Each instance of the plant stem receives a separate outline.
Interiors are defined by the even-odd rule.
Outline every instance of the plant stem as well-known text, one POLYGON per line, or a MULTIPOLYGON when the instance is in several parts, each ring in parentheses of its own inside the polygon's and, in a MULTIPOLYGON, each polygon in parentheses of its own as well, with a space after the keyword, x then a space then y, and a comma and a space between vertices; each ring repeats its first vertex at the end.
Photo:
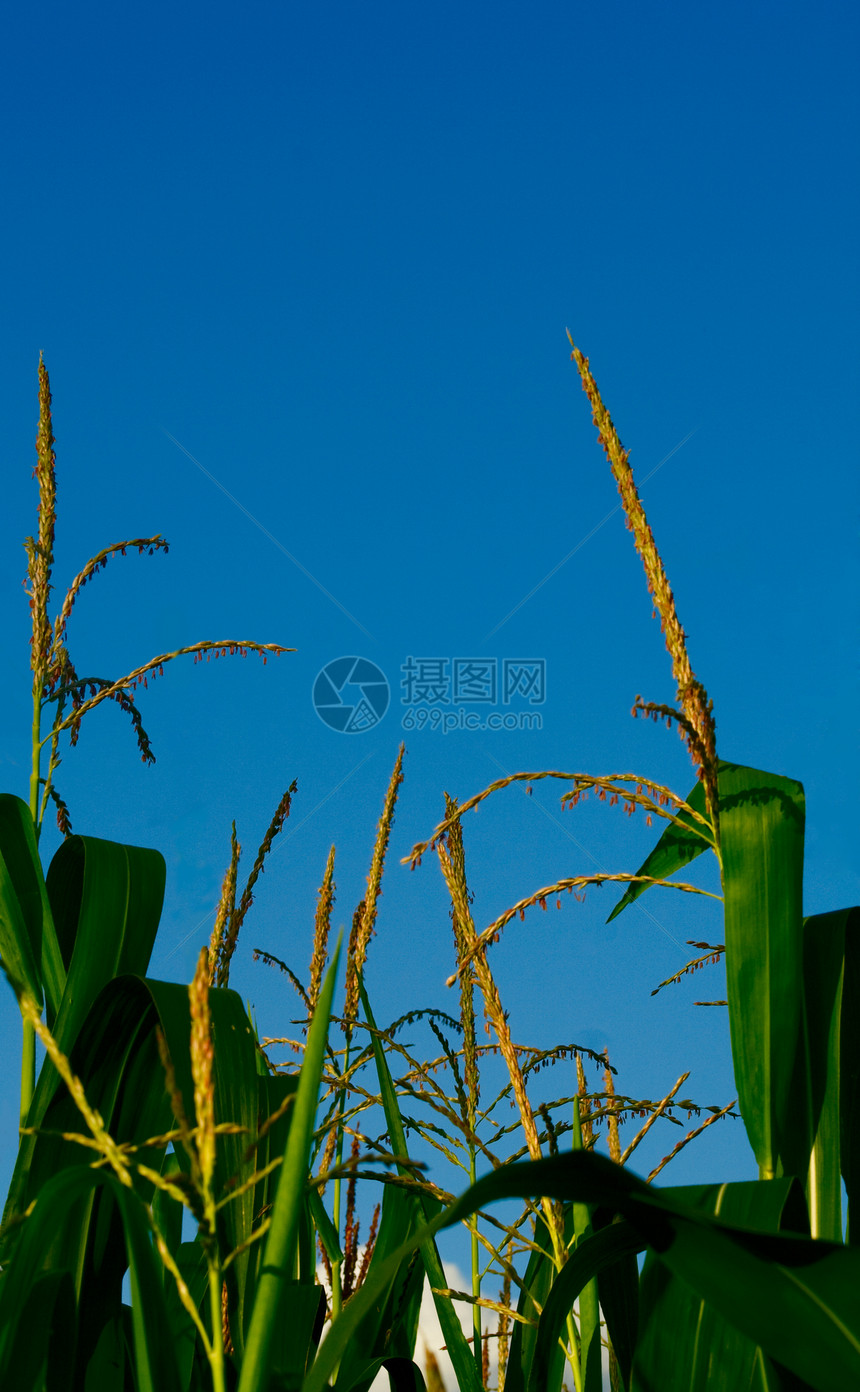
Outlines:
MULTIPOLYGON (((584 1287, 579 1296, 579 1320, 581 1344, 581 1368, 582 1384, 586 1392, 600 1392, 602 1384, 599 1331, 599 1305, 596 1279, 592 1279, 584 1287)), ((573 1222, 577 1246, 591 1235, 591 1214, 587 1204, 573 1203, 573 1222)), ((572 1147, 575 1152, 583 1149, 579 1098, 574 1096, 573 1107, 572 1147)))
POLYGON ((208 1262, 209 1274, 210 1313, 212 1329, 210 1363, 213 1385, 213 1392, 226 1392, 223 1337, 222 1332, 222 1278, 219 1261, 210 1256, 208 1262))
POLYGON ((32 762, 30 780, 30 810, 34 824, 36 839, 38 844, 40 828, 39 805, 41 736, 41 708, 42 684, 38 680, 33 683, 32 762))
MULTIPOLYGON (((332 1322, 342 1310, 341 1264, 339 1260, 332 1260, 332 1322)), ((340 1094, 338 1113, 338 1132, 335 1156, 335 1166, 339 1170, 342 1163, 343 1153, 343 1129, 342 1118, 346 1100, 346 1088, 340 1094)), ((332 1219, 337 1234, 339 1246, 341 1237, 340 1228, 341 1184, 340 1174, 334 1179, 333 1208, 332 1219)), ((347 1036, 347 1040, 344 1064, 344 1076, 348 1075, 349 1069, 351 1037, 347 1036)))
MULTIPOLYGON (((566 1322, 569 1347, 567 1355, 574 1379, 575 1392, 583 1392, 583 1387, 579 1337, 572 1312, 567 1315, 566 1322)), ((561 1271, 565 1260, 563 1233, 559 1233, 551 1200, 545 1198, 541 1201, 547 1227, 552 1241, 554 1265, 557 1273, 561 1271)))
MULTIPOLYGON (((36 1061, 35 1040, 35 1029, 33 1023, 25 1018, 22 1022, 22 1055, 20 1105, 20 1125, 25 1126, 35 1088, 36 1061)), ((30 810, 33 821, 37 845, 39 838, 40 738, 42 684, 36 679, 33 689, 32 763, 30 781, 30 810)))
MULTIPOLYGON (((477 1220, 477 1214, 470 1219, 471 1251, 471 1269, 472 1295, 479 1300, 481 1293, 480 1260, 477 1220)), ((482 1380, 483 1369, 481 1308, 477 1304, 473 1306, 473 1350, 479 1376, 482 1380)), ((475 1184, 477 1177, 475 1145, 470 1145, 470 1184, 475 1184)))
POLYGON ((35 1044, 35 1028, 31 1020, 26 1019, 22 1020, 22 1058, 20 1112, 20 1123, 22 1127, 26 1124, 35 1086, 35 1063, 36 1059, 35 1044))

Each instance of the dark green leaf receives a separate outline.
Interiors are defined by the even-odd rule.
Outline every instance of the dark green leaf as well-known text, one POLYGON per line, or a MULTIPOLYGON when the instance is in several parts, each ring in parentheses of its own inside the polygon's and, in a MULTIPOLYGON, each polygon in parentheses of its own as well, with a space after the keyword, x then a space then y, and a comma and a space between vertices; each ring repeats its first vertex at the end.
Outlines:
MULTIPOLYGON (((754 1341, 731 1325, 685 1281, 674 1274, 652 1253, 647 1258, 640 1285, 641 1335, 637 1345, 632 1380, 632 1392, 649 1392, 653 1387, 672 1392, 730 1392, 750 1388, 762 1356, 754 1341)), ((802 1188, 797 1179, 781 1178, 776 1180, 678 1188, 662 1191, 663 1195, 739 1226, 775 1233, 783 1223, 802 1229, 807 1223, 802 1188)))
POLYGON ((845 983, 851 981, 851 971, 847 969, 846 949, 851 950, 851 922, 860 924, 860 910, 853 909, 812 916, 804 921, 803 968, 804 992, 804 1029, 798 1063, 798 1096, 805 1096, 807 1109, 805 1147, 808 1154, 807 1195, 812 1235, 835 1241, 842 1240, 841 1094, 847 1099, 851 1092, 851 1073, 857 1069, 856 1050, 860 1037, 857 1015, 860 997, 849 1003, 844 994, 845 983), (844 1063, 849 1065, 841 1078, 844 1063))
POLYGON ((295 1103, 292 1112, 284 1160, 279 1172, 270 1228, 267 1234, 261 1271, 259 1276, 241 1370, 239 1392, 263 1392, 267 1380, 268 1351, 274 1338, 277 1323, 282 1317, 285 1282, 292 1277, 297 1253, 300 1218, 305 1205, 305 1190, 311 1141, 315 1122, 320 1082, 323 1070, 328 1026, 340 952, 340 939, 326 975, 309 1032, 295 1103))
POLYGON ((588 1282, 626 1257, 634 1257, 644 1246, 642 1236, 626 1222, 613 1223, 594 1233, 572 1252, 567 1262, 555 1279, 539 1320, 533 1358, 528 1385, 531 1392, 542 1392, 555 1384, 554 1366, 560 1362, 558 1338, 563 1338, 565 1321, 575 1302, 588 1282))
MULTIPOLYGON (((517 1305, 517 1312, 523 1319, 514 1321, 510 1339, 505 1385, 508 1392, 523 1392, 530 1384, 538 1340, 538 1321, 540 1311, 545 1309, 550 1298, 556 1271, 552 1257, 552 1242, 545 1220, 540 1216, 535 1219, 533 1239, 537 1249, 530 1253, 517 1305)), ((556 1341, 542 1361, 541 1374, 544 1384, 544 1392, 561 1388, 566 1364, 561 1350, 556 1341)), ((566 1238, 572 1234, 572 1217, 569 1209, 565 1216, 566 1238)), ((561 1316, 562 1325, 572 1304, 572 1300, 561 1316)))
POLYGON ((45 998, 49 1026, 54 1019, 65 982, 65 971, 60 954, 38 853, 33 823, 28 806, 21 799, 9 794, 1 794, 0 799, 0 956, 13 978, 27 988, 40 1005, 45 998))
POLYGON ((722 871, 724 891, 727 989, 733 1061, 740 1109, 762 1178, 769 1178, 780 1172, 805 1175, 808 1156, 806 1106, 797 1093, 797 1054, 803 1031, 803 935, 802 894, 804 799, 802 786, 793 780, 736 765, 721 764, 719 778, 722 871))
POLYGON ((860 910, 855 908, 850 911, 845 923, 844 945, 845 949, 841 1015, 840 1070, 840 1145, 842 1174, 848 1199, 848 1241, 860 1245, 860 910), (852 1207, 855 1218, 852 1226, 852 1207))
MULTIPOLYGON (((540 1161, 505 1165, 478 1181, 464 1195, 387 1259, 393 1269, 413 1247, 497 1199, 540 1195, 604 1206, 626 1218, 672 1272, 699 1292, 726 1319, 818 1392, 843 1392, 846 1387, 860 1384, 860 1250, 809 1238, 761 1233, 723 1223, 660 1192, 600 1155, 568 1153, 540 1161)), ((302 1391, 320 1392, 374 1295, 367 1282, 352 1298, 326 1338, 302 1391)), ((385 1263, 375 1279, 385 1280, 385 1263)))
POLYGON ((132 1299, 133 1344, 138 1392, 180 1392, 177 1364, 170 1336, 163 1289, 144 1208, 137 1196, 104 1171, 79 1168, 56 1176, 43 1187, 34 1209, 25 1224, 13 1258, 0 1285, 0 1387, 22 1386, 13 1377, 16 1348, 15 1333, 59 1231, 78 1221, 80 1201, 99 1188, 109 1189, 120 1213, 130 1272, 132 1299))
MULTIPOLYGON (((448 1289, 443 1266, 434 1240, 430 1239, 421 1245, 421 1256, 430 1286, 448 1354, 451 1359, 461 1392, 481 1392, 480 1381, 474 1355, 467 1341, 450 1297, 437 1295, 435 1291, 448 1289)), ((394 1087, 385 1057, 384 1051, 363 985, 360 985, 361 999, 366 1020, 371 1030, 371 1036, 387 1129, 394 1154, 406 1158, 408 1154, 407 1142, 394 1087)), ((427 1222, 433 1215, 433 1202, 419 1193, 414 1200, 417 1209, 427 1222)), ((410 1175, 408 1167, 400 1166, 401 1174, 410 1175)))

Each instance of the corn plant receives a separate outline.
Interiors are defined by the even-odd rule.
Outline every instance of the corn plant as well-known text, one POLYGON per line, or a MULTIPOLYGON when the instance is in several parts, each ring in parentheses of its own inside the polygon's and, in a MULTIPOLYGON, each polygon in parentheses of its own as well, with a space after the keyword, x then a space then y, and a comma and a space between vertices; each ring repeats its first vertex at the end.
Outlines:
MULTIPOLYGON (((489 1383, 486 1316, 497 1318, 500 1376, 509 1392, 556 1392, 570 1376, 578 1392, 601 1387, 601 1328, 606 1332, 613 1388, 844 1388, 860 1382, 860 1260, 852 1217, 858 1161, 858 911, 802 918, 803 794, 798 784, 718 759, 712 706, 690 667, 683 628, 624 453, 584 356, 572 350, 659 612, 677 686, 676 707, 637 701, 634 711, 679 725, 698 777, 686 799, 644 777, 539 771, 503 780, 459 805, 447 798, 443 821, 409 859, 434 849, 450 895, 460 1018, 421 1011, 443 1056, 425 1060, 375 1021, 362 978, 403 769, 400 749, 379 822, 364 896, 346 945, 344 1014, 332 1016, 341 942, 326 965, 335 886, 333 850, 320 889, 307 987, 284 963, 307 1009, 298 1069, 275 1069, 229 980, 230 963, 268 851, 290 811, 295 784, 283 795, 241 895, 236 827, 213 931, 189 989, 146 977, 161 907, 165 869, 158 853, 75 835, 54 781, 63 735, 74 744, 82 717, 107 698, 130 713, 144 760, 152 756, 132 694, 135 685, 182 652, 283 651, 273 644, 203 643, 155 659, 115 682, 78 677, 67 652, 66 625, 80 590, 124 544, 102 551, 77 577, 53 622, 48 619, 56 496, 49 381, 40 367, 39 530, 27 544, 33 625, 34 721, 30 802, 0 796, 0 954, 24 1022, 21 1144, 0 1231, 0 1385, 38 1392, 77 1388, 180 1392, 364 1392, 382 1370, 395 1390, 439 1387, 439 1369, 414 1362, 420 1291, 428 1278, 461 1392, 478 1392, 489 1383), (761 1173, 755 1183, 661 1189, 652 1182, 683 1145, 732 1109, 721 1104, 642 1181, 626 1165, 644 1133, 693 1103, 677 1097, 686 1075, 656 1104, 624 1097, 604 1056, 602 1089, 587 1088, 588 1052, 569 1045, 539 1055, 515 1043, 491 970, 492 951, 509 923, 558 895, 609 880, 626 885, 617 913, 652 886, 703 892, 671 877, 707 850, 718 857, 725 905, 725 944, 709 945, 680 974, 725 954, 738 1105, 761 1173), (513 780, 561 779, 569 807, 591 794, 665 821, 664 833, 638 873, 564 877, 535 891, 478 932, 466 878, 462 814, 513 780), (472 1255, 472 1291, 448 1291, 435 1235, 465 1222, 472 1255), (470 1182, 459 1199, 425 1174, 406 1144, 409 1129, 426 1137, 470 1182), (484 1101, 481 1058, 498 1049, 518 1113, 513 1128, 497 1122, 498 1097, 484 1101), (555 1103, 534 1103, 529 1080, 542 1064, 571 1062, 577 1087, 555 1103), (51 799, 66 838, 44 874, 38 853, 39 829, 51 799), (381 1194, 363 1256, 358 1245, 357 1188, 373 1184, 381 1194), (617 1124, 630 1111, 645 1112, 645 1124, 623 1152, 617 1124), (493 1203, 521 1199, 521 1220, 499 1223, 493 1203), (473 1310, 471 1341, 462 1331, 454 1301, 465 1298, 473 1310), (481 1000, 492 1045, 478 1045, 475 1000, 481 1000), (595 1154, 596 1126, 604 1123, 610 1157, 595 1154), (848 1241, 843 1241, 841 1183, 848 1193, 848 1241), (503 1280, 499 1301, 485 1294, 490 1274, 503 1280), (46 1053, 34 1086, 36 1036, 46 1053), (437 1062, 452 1084, 436 1083, 437 1062)), ((158 536, 125 544, 164 550, 158 536)))

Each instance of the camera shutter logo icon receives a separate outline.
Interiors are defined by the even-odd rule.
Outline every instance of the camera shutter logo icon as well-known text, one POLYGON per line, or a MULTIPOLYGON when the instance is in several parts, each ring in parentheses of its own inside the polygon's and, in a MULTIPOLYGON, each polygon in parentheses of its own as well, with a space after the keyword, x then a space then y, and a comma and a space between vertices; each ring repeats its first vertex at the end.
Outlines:
POLYGON ((385 715, 390 701, 390 689, 386 676, 377 665, 366 658, 351 656, 336 659, 328 663, 318 674, 313 685, 312 698, 314 707, 321 720, 331 728, 342 733, 363 733, 375 727, 385 715))

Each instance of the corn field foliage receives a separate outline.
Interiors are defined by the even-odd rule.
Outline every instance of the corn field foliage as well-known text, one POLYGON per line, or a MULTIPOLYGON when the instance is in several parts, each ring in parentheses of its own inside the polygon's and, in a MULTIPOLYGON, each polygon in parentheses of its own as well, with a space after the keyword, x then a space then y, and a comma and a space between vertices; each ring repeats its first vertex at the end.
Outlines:
POLYGON ((692 758, 693 786, 684 797, 644 777, 536 769, 503 779, 460 804, 446 797, 442 820, 408 860, 436 857, 450 896, 457 1017, 430 1010, 378 1024, 362 980, 404 766, 401 747, 385 797, 366 886, 346 941, 330 942, 336 849, 322 870, 306 976, 268 956, 292 980, 304 1014, 291 1068, 272 1063, 240 997, 229 987, 230 963, 267 853, 289 814, 295 783, 285 793, 242 890, 236 828, 213 932, 188 988, 147 976, 164 896, 165 864, 160 852, 75 834, 56 774, 85 717, 110 700, 128 715, 143 760, 153 758, 135 693, 180 656, 284 651, 249 639, 214 640, 157 656, 117 680, 79 678, 67 646, 68 619, 86 584, 125 551, 167 549, 160 535, 113 544, 86 563, 51 616, 56 479, 48 372, 39 364, 38 533, 26 541, 32 626, 33 756, 29 799, 0 795, 0 956, 22 1019, 20 1144, 0 1230, 0 1387, 29 1392, 366 1392, 381 1372, 395 1392, 443 1387, 436 1358, 416 1359, 419 1307, 428 1282, 460 1392, 599 1392, 723 1392, 842 1392, 860 1385, 860 1141, 860 910, 803 916, 804 794, 800 783, 719 757, 712 704, 692 669, 671 590, 624 451, 584 356, 571 346, 661 624, 677 690, 674 706, 637 701, 633 712, 677 726, 692 758), (568 1046, 538 1052, 515 1043, 492 969, 508 921, 605 880, 625 886, 613 917, 653 887, 705 893, 677 875, 701 855, 717 857, 724 905, 724 943, 700 943, 685 972, 724 957, 737 1102, 713 1107, 646 1178, 630 1167, 641 1138, 679 1110, 701 1111, 678 1094, 687 1075, 656 1102, 624 1096, 608 1057, 568 1046), (662 831, 639 870, 561 879, 521 899, 481 933, 472 918, 462 814, 512 782, 559 781, 565 806, 591 796, 640 810, 662 831), (754 1182, 672 1187, 663 1172, 681 1149, 728 1114, 740 1115, 760 1173, 754 1182), (451 1225, 465 1225, 471 1253, 470 1290, 450 1292, 435 1239, 451 1225), (578 1090, 550 1104, 533 1102, 536 1073, 574 1056, 578 1090), (47 868, 39 857, 40 828, 51 811, 65 837, 47 868), (401 1041, 419 1016, 434 1041, 432 1058, 401 1041), (448 1191, 409 1151, 432 1145, 452 1188, 448 1191), (504 1064, 503 1088, 488 1097, 487 1055, 504 1064), (643 1124, 622 1151, 618 1123, 636 1117, 643 1124), (332 1014, 338 984, 344 983, 343 1016, 332 1014))

